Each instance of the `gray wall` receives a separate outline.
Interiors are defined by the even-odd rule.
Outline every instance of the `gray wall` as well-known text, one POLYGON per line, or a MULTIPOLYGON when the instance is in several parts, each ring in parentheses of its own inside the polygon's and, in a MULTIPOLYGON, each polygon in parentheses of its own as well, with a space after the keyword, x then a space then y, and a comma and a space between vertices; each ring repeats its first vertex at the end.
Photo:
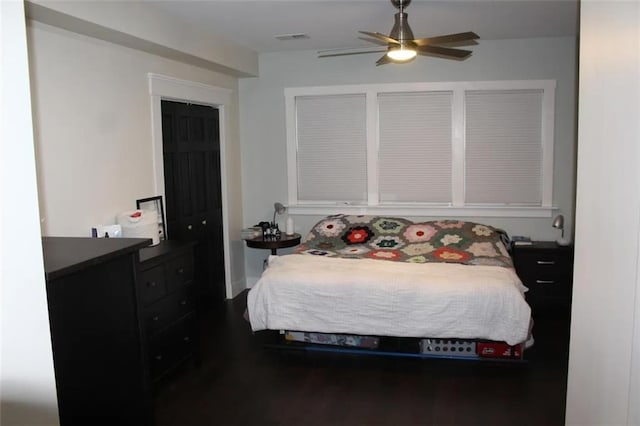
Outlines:
MULTIPOLYGON (((246 227, 271 217, 275 201, 287 202, 286 150, 284 89, 290 87, 377 83, 410 82, 502 80, 552 79, 557 81, 556 100, 553 203, 565 217, 565 223, 570 235, 573 222, 575 184, 576 92, 576 38, 563 37, 490 41, 481 41, 470 58, 461 62, 429 57, 420 57, 410 64, 375 67, 376 54, 317 59, 315 51, 306 51, 264 54, 260 56, 260 77, 241 79, 239 83, 244 221, 246 227)), ((555 240, 559 235, 558 231, 551 227, 552 218, 478 218, 467 219, 501 227, 513 235, 528 235, 539 240, 555 240)), ((245 248, 247 285, 251 286, 260 275, 266 251, 245 248)), ((314 216, 295 216, 296 231, 304 235, 320 217, 314 216)), ((284 224, 284 216, 279 223, 284 224)))

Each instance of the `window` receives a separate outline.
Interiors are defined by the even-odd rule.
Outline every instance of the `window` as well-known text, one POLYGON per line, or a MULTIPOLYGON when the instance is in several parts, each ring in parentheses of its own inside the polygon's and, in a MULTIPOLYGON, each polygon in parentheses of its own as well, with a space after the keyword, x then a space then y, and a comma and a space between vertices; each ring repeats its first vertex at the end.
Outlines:
POLYGON ((338 211, 364 214, 385 213, 402 215, 513 216, 545 216, 551 212, 553 156, 554 81, 503 81, 487 82, 422 83, 342 86, 285 89, 287 116, 287 155, 290 211, 294 213, 324 214, 338 211))
POLYGON ((475 91, 465 93, 466 142, 465 147, 465 202, 469 204, 513 204, 542 206, 541 180, 542 150, 541 138, 542 120, 542 90, 497 90, 475 91))
POLYGON ((326 96, 301 96, 296 99, 297 119, 297 141, 298 199, 306 201, 322 201, 367 202, 367 159, 365 107, 365 95, 348 95, 326 96))
POLYGON ((451 203, 452 199, 451 177, 452 149, 451 139, 452 91, 435 92, 382 93, 378 95, 379 137, 378 161, 379 189, 379 199, 381 203, 408 202, 420 202, 451 203))

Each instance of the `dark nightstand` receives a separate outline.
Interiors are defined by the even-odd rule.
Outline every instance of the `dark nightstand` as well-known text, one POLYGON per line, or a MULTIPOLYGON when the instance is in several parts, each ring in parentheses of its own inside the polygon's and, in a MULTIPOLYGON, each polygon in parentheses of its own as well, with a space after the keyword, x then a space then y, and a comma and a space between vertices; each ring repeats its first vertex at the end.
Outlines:
POLYGON ((287 235, 283 233, 279 239, 266 239, 261 236, 256 238, 250 239, 245 240, 248 247, 262 249, 270 249, 272 255, 277 255, 277 249, 286 248, 295 246, 299 244, 301 239, 301 235, 299 234, 287 235))
POLYGON ((516 271, 523 283, 529 290, 526 294, 526 299, 532 309, 533 316, 555 316, 568 317, 570 313, 572 289, 573 255, 573 246, 559 246, 555 242, 535 241, 530 245, 513 245, 512 252, 516 271))

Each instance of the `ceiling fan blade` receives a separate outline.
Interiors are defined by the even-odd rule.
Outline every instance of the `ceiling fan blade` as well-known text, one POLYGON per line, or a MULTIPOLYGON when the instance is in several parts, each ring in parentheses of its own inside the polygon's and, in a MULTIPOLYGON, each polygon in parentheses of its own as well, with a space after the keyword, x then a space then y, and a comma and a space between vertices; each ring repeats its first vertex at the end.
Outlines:
POLYGON ((376 61, 376 66, 385 65, 383 64, 391 63, 392 61, 386 54, 384 55, 376 61))
POLYGON ((431 46, 427 45, 417 47, 417 52, 420 54, 431 54, 455 58, 459 59, 463 59, 469 56, 472 52, 468 50, 456 49, 449 48, 437 46, 431 46))
POLYGON ((423 38, 412 40, 418 46, 423 46, 439 44, 443 44, 473 41, 472 45, 473 44, 477 44, 474 39, 479 39, 479 36, 473 32, 465 32, 459 33, 446 35, 427 38, 423 38))
POLYGON ((383 41, 380 39, 368 37, 358 37, 358 39, 369 42, 374 44, 383 46, 388 47, 389 42, 388 44, 386 41, 383 41))
POLYGON ((376 32, 375 33, 363 31, 358 31, 361 33, 388 43, 396 44, 400 44, 400 42, 399 41, 380 33, 376 32))
POLYGON ((346 51, 346 49, 332 49, 318 52, 318 58, 342 56, 363 54, 384 52, 388 49, 384 48, 375 48, 372 50, 364 50, 350 51, 346 51))

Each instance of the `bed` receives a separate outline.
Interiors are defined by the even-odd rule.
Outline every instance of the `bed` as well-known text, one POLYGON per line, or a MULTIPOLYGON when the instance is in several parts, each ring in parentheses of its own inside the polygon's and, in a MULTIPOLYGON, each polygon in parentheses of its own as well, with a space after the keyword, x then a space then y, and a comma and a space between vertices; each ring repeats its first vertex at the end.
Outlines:
POLYGON ((291 340, 344 346, 344 342, 363 347, 357 343, 388 337, 417 339, 417 352, 423 354, 434 351, 433 342, 448 343, 437 346, 446 350, 455 344, 470 352, 469 345, 473 345, 473 357, 480 347, 495 355, 506 351, 513 357, 516 347, 520 357, 526 342, 530 340, 531 311, 524 298, 526 289, 516 274, 501 231, 483 224, 453 220, 415 222, 402 218, 371 216, 335 215, 324 218, 316 224, 293 254, 269 257, 268 266, 257 283, 248 293, 247 308, 252 330, 280 330, 291 340))

